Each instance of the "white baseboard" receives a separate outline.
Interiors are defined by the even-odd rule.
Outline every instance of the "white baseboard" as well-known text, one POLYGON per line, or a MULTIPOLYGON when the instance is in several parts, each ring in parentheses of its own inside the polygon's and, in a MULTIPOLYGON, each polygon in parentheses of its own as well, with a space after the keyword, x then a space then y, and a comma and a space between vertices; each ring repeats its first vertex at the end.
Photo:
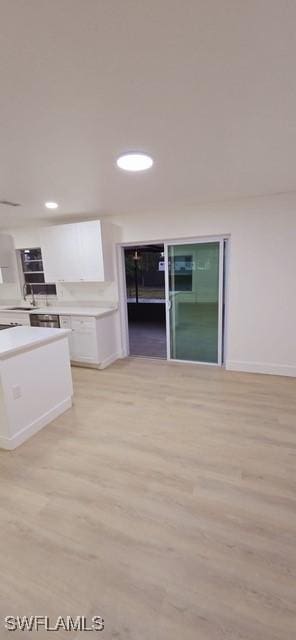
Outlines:
POLYGON ((71 366, 73 366, 85 368, 90 368, 100 370, 104 369, 117 360, 122 358, 123 356, 121 354, 117 353, 113 354, 101 362, 100 363, 94 362, 81 361, 71 360, 71 366))
POLYGON ((11 438, 6 438, 0 435, 0 448, 8 450, 12 450, 19 446, 33 435, 39 431, 45 426, 51 422, 56 418, 63 413, 72 406, 72 396, 64 400, 49 411, 30 424, 19 431, 11 438))
POLYGON ((118 353, 114 353, 116 354, 113 354, 101 362, 98 368, 100 369, 104 369, 105 368, 114 362, 123 357, 118 353))
POLYGON ((266 363, 243 361, 229 361, 229 359, 226 363, 226 369, 229 370, 246 372, 253 373, 257 373, 274 375, 296 377, 296 366, 290 365, 285 365, 273 363, 266 363))

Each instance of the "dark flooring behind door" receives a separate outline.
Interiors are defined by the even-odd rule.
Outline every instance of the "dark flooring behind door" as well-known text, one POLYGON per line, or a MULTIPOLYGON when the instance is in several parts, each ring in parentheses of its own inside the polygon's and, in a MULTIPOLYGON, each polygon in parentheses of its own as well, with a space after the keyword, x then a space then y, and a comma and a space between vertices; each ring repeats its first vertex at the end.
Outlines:
POLYGON ((129 333, 130 351, 130 355, 135 356, 139 356, 159 358, 166 358, 166 337, 165 314, 165 306, 164 302, 146 303, 141 302, 137 305, 134 303, 128 303, 129 333))
POLYGON ((164 244, 155 244, 153 245, 142 245, 125 248, 125 268, 129 333, 130 355, 157 358, 166 358, 166 329, 165 306, 164 244))

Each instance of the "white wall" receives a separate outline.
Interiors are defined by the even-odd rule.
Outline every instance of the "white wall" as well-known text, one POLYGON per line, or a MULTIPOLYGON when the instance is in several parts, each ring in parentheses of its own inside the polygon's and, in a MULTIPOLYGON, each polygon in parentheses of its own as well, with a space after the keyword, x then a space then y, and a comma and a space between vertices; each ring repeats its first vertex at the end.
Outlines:
POLYGON ((31 248, 36 248, 40 247, 41 237, 40 228, 36 226, 25 226, 23 227, 14 228, 8 230, 7 233, 9 233, 13 236, 16 249, 31 248))
POLYGON ((296 376, 296 193, 276 196, 247 199, 243 201, 204 206, 185 211, 173 211, 157 215, 113 217, 113 221, 122 228, 122 242, 134 242, 207 236, 223 234, 231 234, 230 246, 228 288, 228 305, 227 368, 296 376))

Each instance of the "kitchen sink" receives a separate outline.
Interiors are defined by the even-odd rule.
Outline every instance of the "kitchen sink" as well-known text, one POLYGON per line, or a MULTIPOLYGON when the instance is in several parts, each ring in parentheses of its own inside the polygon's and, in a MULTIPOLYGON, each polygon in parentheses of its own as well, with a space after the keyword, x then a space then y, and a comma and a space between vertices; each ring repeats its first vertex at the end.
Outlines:
POLYGON ((22 306, 18 307, 13 307, 6 310, 14 310, 27 311, 31 311, 35 308, 31 307, 27 307, 22 306))

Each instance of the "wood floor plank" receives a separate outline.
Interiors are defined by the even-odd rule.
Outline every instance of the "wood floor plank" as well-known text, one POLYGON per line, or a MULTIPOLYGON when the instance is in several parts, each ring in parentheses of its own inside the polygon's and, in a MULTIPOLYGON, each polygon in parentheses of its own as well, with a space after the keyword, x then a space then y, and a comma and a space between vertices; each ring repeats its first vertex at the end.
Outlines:
MULTIPOLYGON (((97 637, 121 640, 237 640, 294 640, 296 625, 296 419, 296 383, 294 379, 229 372, 219 369, 140 359, 125 359, 102 371, 73 368, 75 398, 74 407, 14 452, 0 451, 0 505, 1 527, 0 565, 1 570, 0 637, 5 634, 2 621, 5 615, 48 615, 54 620, 60 615, 103 615, 106 629, 97 637)), ((92 637, 89 633, 71 634, 61 631, 53 637, 92 637)), ((49 637, 40 631, 38 637, 49 637)))

